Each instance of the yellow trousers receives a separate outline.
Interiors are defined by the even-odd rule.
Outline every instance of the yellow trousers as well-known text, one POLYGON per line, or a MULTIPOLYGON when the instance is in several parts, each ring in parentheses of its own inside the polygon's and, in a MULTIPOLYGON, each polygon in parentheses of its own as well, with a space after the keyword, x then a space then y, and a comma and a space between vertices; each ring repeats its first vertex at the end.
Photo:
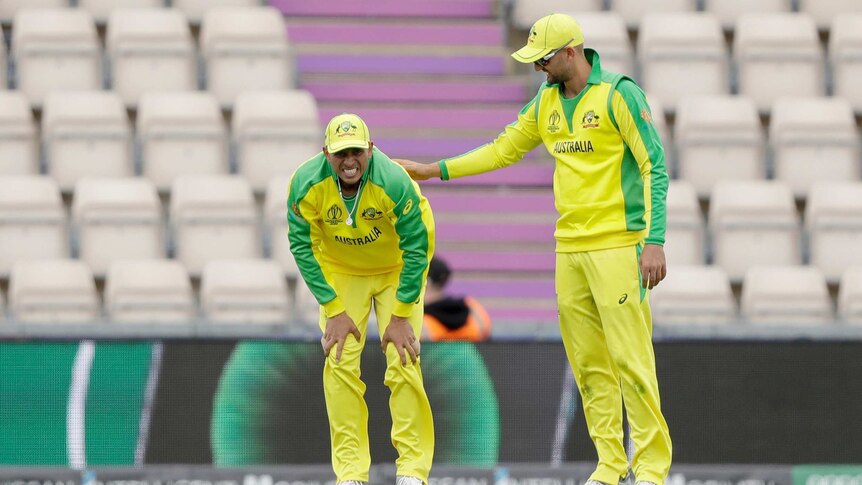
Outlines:
POLYGON ((661 412, 652 341, 652 325, 647 292, 641 287, 639 265, 640 246, 572 253, 558 253, 556 259, 556 282, 562 339, 581 395, 587 424, 598 453, 598 466, 591 479, 614 485, 629 472, 623 440, 623 402, 635 447, 632 465, 637 481, 647 481, 662 485, 670 469, 672 446, 667 425, 661 412))
MULTIPOLYGON (((391 317, 398 285, 398 272, 380 275, 362 276, 332 273, 330 283, 345 304, 346 311, 360 330, 363 338, 358 343, 352 335, 348 335, 340 362, 335 362, 337 347, 333 347, 325 363, 323 377, 325 398, 330 427, 332 464, 338 482, 353 480, 369 482, 370 456, 368 429, 368 409, 364 399, 366 387, 360 377, 360 360, 367 332, 367 324, 373 301, 380 335, 383 335, 391 317)), ((406 366, 402 366, 399 355, 393 345, 388 345, 385 354, 387 365, 384 382, 391 392, 389 404, 392 421, 391 440, 399 455, 396 461, 397 475, 417 477, 427 483, 434 453, 434 429, 430 405, 424 388, 420 362, 412 364, 408 355, 406 366)), ((422 334, 423 306, 421 301, 408 319, 417 338, 422 334)), ((326 317, 321 308, 320 328, 325 331, 326 317)))

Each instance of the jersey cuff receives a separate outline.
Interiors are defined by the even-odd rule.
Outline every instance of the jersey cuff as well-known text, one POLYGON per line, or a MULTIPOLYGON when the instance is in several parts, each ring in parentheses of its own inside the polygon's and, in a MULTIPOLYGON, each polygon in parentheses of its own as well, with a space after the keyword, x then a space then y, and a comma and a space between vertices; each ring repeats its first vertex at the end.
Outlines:
POLYGON ((416 303, 408 303, 396 300, 393 310, 392 315, 405 318, 409 317, 413 310, 416 303))
POLYGON ((322 305, 325 311, 326 317, 330 318, 339 314, 345 311, 345 306, 343 302, 337 295, 334 299, 322 305))
POLYGON ((442 160, 438 162, 438 163, 441 173, 441 180, 445 181, 450 179, 448 169, 446 165, 445 160, 442 160))
POLYGON ((663 246, 665 242, 664 239, 652 238, 648 238, 645 240, 645 244, 651 244, 656 245, 663 246))

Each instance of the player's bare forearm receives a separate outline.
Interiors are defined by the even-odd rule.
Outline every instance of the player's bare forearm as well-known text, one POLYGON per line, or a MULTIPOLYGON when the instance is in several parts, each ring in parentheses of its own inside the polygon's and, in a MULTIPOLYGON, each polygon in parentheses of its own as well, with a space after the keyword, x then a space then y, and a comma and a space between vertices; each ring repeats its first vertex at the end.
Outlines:
POLYGON ((642 278, 642 284, 644 288, 652 289, 657 285, 665 278, 667 271, 665 255, 663 246, 655 244, 646 244, 641 252, 640 261, 640 266, 642 278))
POLYGON ((392 159, 396 162, 403 166, 413 180, 427 180, 431 178, 440 178, 442 174, 438 163, 425 164, 406 159, 392 159))

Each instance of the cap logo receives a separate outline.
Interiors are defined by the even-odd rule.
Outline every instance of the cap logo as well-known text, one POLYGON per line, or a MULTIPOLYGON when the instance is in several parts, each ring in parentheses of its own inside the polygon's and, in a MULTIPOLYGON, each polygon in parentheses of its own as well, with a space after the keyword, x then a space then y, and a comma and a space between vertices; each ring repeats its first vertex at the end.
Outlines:
POLYGON ((336 128, 335 132, 339 137, 346 136, 350 136, 355 135, 355 131, 359 128, 349 121, 344 121, 336 128))
POLYGON ((528 43, 533 43, 538 33, 535 27, 533 27, 530 32, 529 35, 528 39, 528 43))

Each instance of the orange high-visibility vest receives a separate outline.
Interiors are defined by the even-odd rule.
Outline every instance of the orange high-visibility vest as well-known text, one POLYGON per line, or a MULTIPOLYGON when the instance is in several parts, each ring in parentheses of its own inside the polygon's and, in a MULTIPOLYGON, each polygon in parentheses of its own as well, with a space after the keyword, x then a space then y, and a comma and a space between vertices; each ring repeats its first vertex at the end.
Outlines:
POLYGON ((469 309, 469 314, 464 325, 456 329, 450 329, 433 316, 426 313, 424 317, 424 321, 425 333, 431 341, 461 340, 474 342, 486 340, 490 337, 491 329, 491 320, 490 316, 484 307, 471 297, 465 297, 465 302, 469 309))

